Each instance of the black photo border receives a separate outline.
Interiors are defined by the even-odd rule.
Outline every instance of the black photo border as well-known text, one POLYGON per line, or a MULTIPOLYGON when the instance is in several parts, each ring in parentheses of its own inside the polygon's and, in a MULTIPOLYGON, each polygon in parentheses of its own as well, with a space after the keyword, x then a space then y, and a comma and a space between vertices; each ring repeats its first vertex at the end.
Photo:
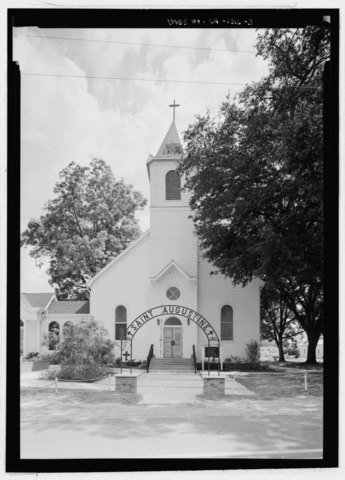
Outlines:
POLYGON ((11 9, 8 12, 8 149, 7 274, 7 337, 6 392, 6 472, 86 472, 194 470, 338 467, 339 369, 338 351, 339 333, 338 302, 339 244, 338 240, 339 152, 339 9, 143 9, 63 9, 56 8, 38 9, 11 9), (324 182, 325 218, 324 229, 325 251, 325 324, 324 347, 324 410, 323 459, 209 459, 155 458, 109 459, 20 459, 20 354, 19 350, 20 286, 20 69, 12 60, 13 48, 13 27, 34 26, 45 28, 204 28, 264 28, 301 27, 309 25, 329 25, 331 30, 331 60, 326 69, 324 94, 325 102, 324 129, 324 182), (233 24, 215 23, 215 19, 234 19, 233 24), (180 19, 180 23, 169 27, 168 19, 180 19), (201 19, 202 24, 193 24, 192 19, 201 19), (325 17, 330 17, 330 25, 325 17))

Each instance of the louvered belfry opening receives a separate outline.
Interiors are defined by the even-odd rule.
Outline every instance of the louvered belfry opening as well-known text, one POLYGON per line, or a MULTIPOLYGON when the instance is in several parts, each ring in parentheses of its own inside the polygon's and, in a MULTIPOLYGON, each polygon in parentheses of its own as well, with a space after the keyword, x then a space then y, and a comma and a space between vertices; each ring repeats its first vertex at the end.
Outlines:
POLYGON ((166 175, 166 200, 181 200, 181 182, 180 175, 174 170, 170 170, 166 175))

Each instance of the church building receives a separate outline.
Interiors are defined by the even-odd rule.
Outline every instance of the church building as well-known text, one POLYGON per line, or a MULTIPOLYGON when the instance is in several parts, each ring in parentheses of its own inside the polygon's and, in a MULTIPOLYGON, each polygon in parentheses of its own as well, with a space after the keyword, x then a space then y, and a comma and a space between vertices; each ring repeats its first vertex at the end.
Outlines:
MULTIPOLYGON (((230 356, 244 357, 246 344, 252 340, 259 341, 260 319, 260 280, 254 280, 246 287, 234 286, 231 280, 221 275, 210 275, 214 267, 202 255, 194 229, 189 202, 189 193, 183 190, 184 178, 176 171, 179 161, 184 154, 182 146, 176 127, 174 114, 173 121, 156 155, 149 155, 146 163, 150 187, 150 228, 89 281, 90 295, 89 311, 73 306, 71 301, 67 316, 67 306, 58 309, 59 302, 53 298, 50 315, 48 306, 44 312, 43 321, 40 314, 36 315, 37 333, 23 335, 28 339, 40 338, 39 332, 47 332, 52 318, 62 333, 65 320, 75 322, 82 318, 93 318, 105 327, 116 344, 116 357, 120 356, 122 342, 123 352, 131 347, 133 360, 145 360, 152 345, 155 358, 191 358, 194 348, 198 362, 202 361, 206 346, 219 345, 222 360, 230 356)), ((43 351, 37 341, 35 351, 43 351)), ((29 349, 24 346, 24 353, 29 349)))
POLYGON ((244 356, 246 344, 252 340, 259 341, 260 317, 260 284, 257 279, 246 287, 234 286, 231 280, 219 274, 211 276, 210 272, 215 269, 202 255, 194 229, 189 202, 189 193, 183 190, 183 179, 176 170, 183 151, 174 119, 156 155, 149 155, 146 163, 150 186, 150 228, 122 253, 101 270, 88 284, 91 290, 90 303, 90 313, 107 328, 120 353, 121 338, 127 329, 127 339, 132 341, 132 358, 138 360, 146 359, 152 344, 155 358, 191 358, 195 346, 197 360, 201 361, 205 346, 214 345, 220 340, 222 359, 231 356, 244 356))

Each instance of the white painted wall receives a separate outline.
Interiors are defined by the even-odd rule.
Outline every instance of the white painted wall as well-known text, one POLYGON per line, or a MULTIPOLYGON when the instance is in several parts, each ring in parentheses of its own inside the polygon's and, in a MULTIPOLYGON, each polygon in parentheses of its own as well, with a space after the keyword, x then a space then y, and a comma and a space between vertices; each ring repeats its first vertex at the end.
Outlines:
MULTIPOLYGON (((223 357, 234 356, 245 357, 245 345, 251 340, 260 340, 260 302, 259 281, 254 281, 245 288, 238 286, 233 286, 232 281, 219 274, 211 276, 210 272, 216 268, 200 256, 199 261, 198 288, 198 312, 206 318, 214 327, 219 337, 221 332, 221 308, 225 305, 230 305, 233 309, 233 340, 222 341, 223 357)), ((203 332, 199 328, 198 335, 198 358, 201 358, 202 352, 202 345, 207 345, 207 339, 203 332)))
MULTIPOLYGON (((159 280, 151 285, 149 293, 149 305, 153 307, 161 305, 176 305, 185 306, 195 310, 197 306, 197 281, 189 279, 184 273, 172 266, 159 278, 159 280), (167 296, 167 292, 168 288, 174 286, 180 290, 181 294, 179 298, 175 300, 170 300, 167 296)), ((197 337, 197 327, 192 321, 188 327, 186 318, 179 316, 182 324, 183 346, 183 358, 189 358, 192 354, 192 349, 193 343, 196 347, 197 337)), ((170 316, 163 316, 160 326, 158 350, 155 346, 155 357, 163 358, 163 347, 164 323, 170 316)), ((170 315, 176 317, 177 315, 170 315)))
POLYGON ((21 313, 20 311, 21 319, 24 323, 23 332, 23 356, 25 356, 31 352, 41 352, 41 344, 39 324, 41 314, 37 308, 28 308, 25 304, 21 303, 21 313))
POLYGON ((150 248, 150 276, 154 277, 173 260, 177 263, 191 276, 197 276, 197 256, 196 252, 197 246, 197 239, 193 232, 193 225, 192 220, 187 218, 191 211, 185 207, 183 208, 171 207, 169 208, 151 208, 150 248))
MULTIPOLYGON (((154 277, 172 260, 178 263, 191 276, 196 276, 197 272, 197 238, 193 233, 194 229, 192 220, 188 218, 191 213, 188 203, 189 199, 189 193, 181 191, 181 200, 165 200, 165 178, 167 173, 171 170, 175 170, 177 166, 177 160, 176 159, 160 159, 152 161, 150 165, 150 190, 151 194, 150 213, 150 276, 154 277)), ((183 188, 184 179, 182 177, 181 184, 183 188)))
MULTIPOLYGON (((131 323, 137 316, 149 308, 148 301, 148 296, 150 285, 148 274, 149 248, 149 236, 144 236, 129 252, 120 258, 108 269, 97 278, 92 285, 90 300, 90 312, 94 317, 96 321, 104 325, 107 329, 112 340, 115 340, 115 310, 117 306, 122 305, 127 309, 127 324, 131 323)), ((140 330, 143 346, 133 354, 133 358, 142 360, 146 358, 151 337, 154 339, 158 334, 153 328, 151 321, 140 330)), ((120 342, 116 341, 115 355, 120 356, 120 342)), ((137 344, 137 338, 135 337, 133 343, 134 348, 137 344)))

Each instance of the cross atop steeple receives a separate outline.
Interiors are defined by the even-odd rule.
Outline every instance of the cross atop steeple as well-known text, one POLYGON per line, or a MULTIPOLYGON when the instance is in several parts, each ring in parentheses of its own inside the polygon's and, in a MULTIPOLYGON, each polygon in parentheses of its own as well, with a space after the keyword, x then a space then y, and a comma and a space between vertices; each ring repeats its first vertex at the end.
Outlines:
POLYGON ((174 103, 170 105, 169 106, 169 107, 173 107, 173 122, 175 122, 175 108, 180 106, 180 105, 175 103, 175 99, 174 98, 174 103))

